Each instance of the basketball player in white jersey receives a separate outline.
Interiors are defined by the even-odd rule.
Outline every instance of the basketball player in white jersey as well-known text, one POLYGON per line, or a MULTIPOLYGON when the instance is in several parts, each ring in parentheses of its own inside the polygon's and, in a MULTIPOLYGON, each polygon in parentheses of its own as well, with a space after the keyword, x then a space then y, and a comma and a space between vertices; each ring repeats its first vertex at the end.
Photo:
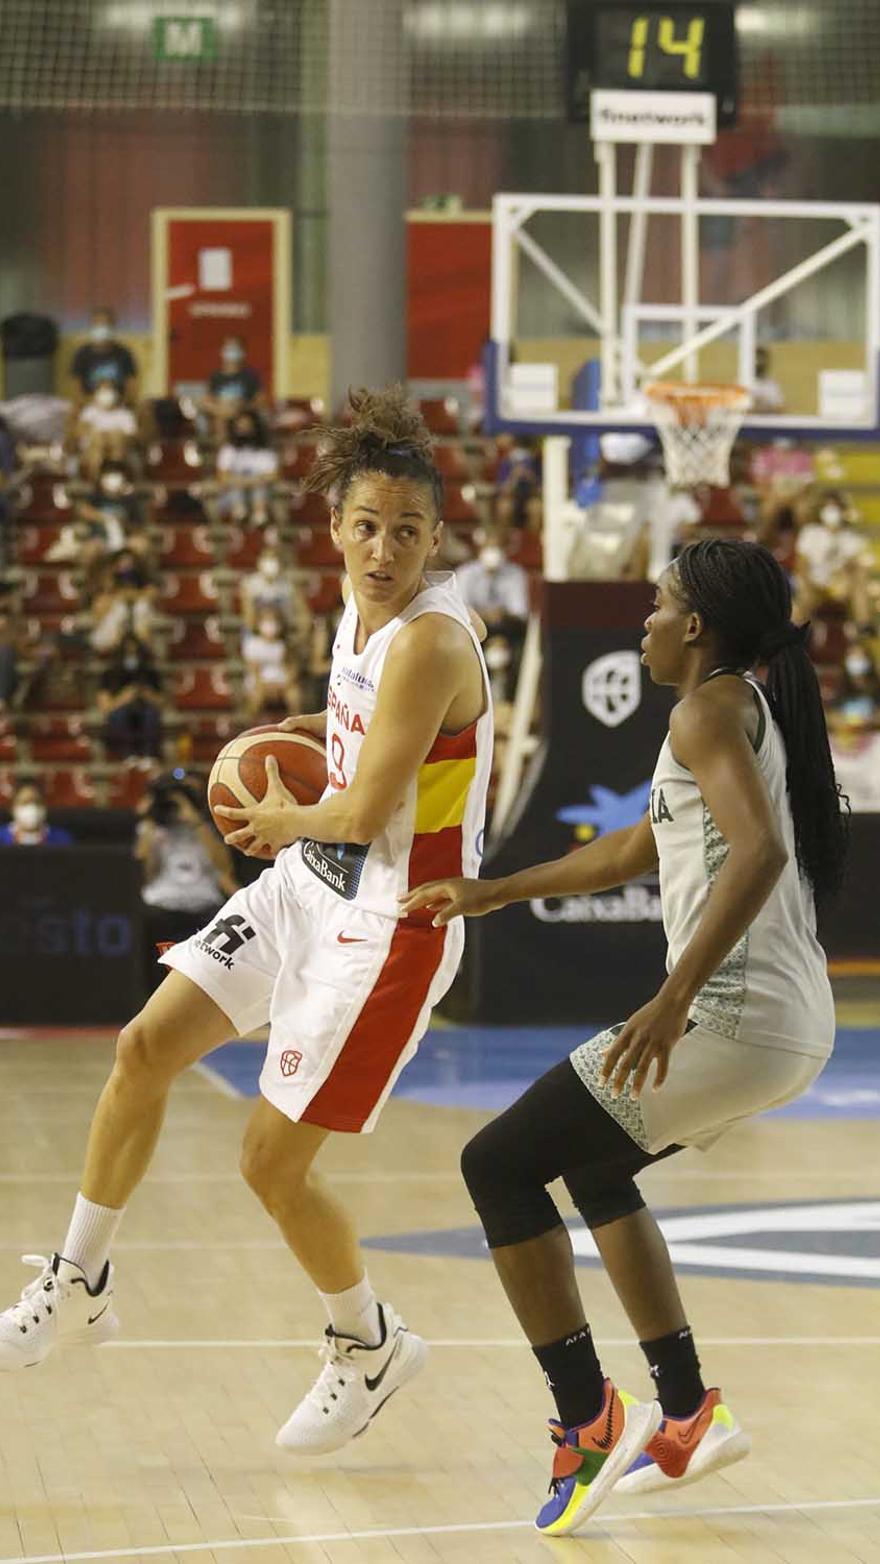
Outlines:
POLYGON ((352 588, 334 643, 326 712, 289 721, 327 739, 329 785, 318 804, 300 807, 274 774, 265 799, 244 816, 234 811, 228 838, 252 853, 266 847, 278 856, 256 882, 235 893, 208 926, 161 958, 170 971, 140 1014, 120 1034, 114 1067, 94 1114, 81 1187, 67 1236, 18 1303, 0 1317, 0 1368, 39 1364, 55 1344, 105 1341, 117 1329, 109 1251, 122 1211, 150 1163, 171 1085, 179 1072, 230 1037, 270 1023, 270 1040, 260 1080, 261 1097, 245 1133, 241 1169, 321 1295, 329 1316, 323 1372, 278 1435, 279 1444, 306 1454, 335 1450, 363 1430, 383 1404, 422 1364, 426 1346, 371 1289, 349 1213, 314 1170, 315 1156, 330 1132, 368 1133, 457 970, 463 947, 463 919, 439 930, 427 914, 401 914, 399 896, 430 875, 477 873, 492 752, 492 723, 487 675, 475 630, 452 577, 425 575, 440 542, 442 490, 426 427, 399 389, 352 396, 352 425, 326 430, 310 484, 332 495, 331 527, 352 588))
POLYGON ((626 1022, 577 1048, 467 1145, 461 1163, 503 1284, 557 1400, 552 1488, 536 1524, 551 1536, 576 1531, 612 1488, 641 1492, 678 1487, 744 1456, 750 1445, 716 1387, 707 1389, 662 1235, 632 1179, 643 1167, 686 1146, 708 1147, 731 1125, 800 1095, 819 1074, 833 1046, 834 1011, 823 952, 816 939, 815 900, 836 889, 844 863, 845 829, 817 681, 806 650, 806 631, 792 624, 789 581, 772 555, 756 545, 712 540, 689 546, 660 578, 642 656, 655 682, 676 687, 679 698, 654 773, 649 814, 639 823, 555 861, 494 881, 437 882, 405 897, 406 910, 435 910, 437 925, 536 897, 593 894, 659 869, 669 973, 657 995, 626 1022), (546 1185, 561 1175, 590 1230, 645 1354, 659 1398, 650 1408, 635 1402, 603 1376, 576 1284, 571 1244, 546 1185), (750 672, 766 665, 765 686, 750 672))

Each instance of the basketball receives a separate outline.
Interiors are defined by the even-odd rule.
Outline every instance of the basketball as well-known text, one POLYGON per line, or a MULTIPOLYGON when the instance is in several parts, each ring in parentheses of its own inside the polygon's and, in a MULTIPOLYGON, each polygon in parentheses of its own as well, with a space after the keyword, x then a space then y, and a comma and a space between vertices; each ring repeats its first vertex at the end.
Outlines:
POLYGON ((246 730, 224 746, 215 759, 208 782, 207 799, 213 821, 220 834, 224 836, 236 828, 236 822, 214 814, 217 806, 246 807, 263 799, 267 784, 265 761, 271 755, 277 760, 281 781, 300 804, 309 805, 319 801, 327 784, 326 756, 323 742, 302 730, 283 731, 272 724, 246 730))

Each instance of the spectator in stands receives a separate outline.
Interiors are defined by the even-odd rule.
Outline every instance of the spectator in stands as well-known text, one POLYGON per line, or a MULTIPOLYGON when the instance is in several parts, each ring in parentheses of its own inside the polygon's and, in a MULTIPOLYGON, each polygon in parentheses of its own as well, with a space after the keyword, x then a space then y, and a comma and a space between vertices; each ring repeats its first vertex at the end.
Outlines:
POLYGON ((750 389, 752 398, 751 411, 758 413, 781 413, 784 409, 784 397, 781 387, 772 375, 770 350, 765 346, 759 346, 756 351, 754 376, 750 389))
POLYGON ((265 410, 266 399, 259 373, 246 362, 246 344, 241 336, 228 336, 223 343, 221 350, 221 367, 210 376, 207 394, 200 404, 200 424, 205 435, 218 443, 223 440, 229 421, 243 411, 261 412, 265 410))
POLYGON ((238 886, 232 871, 230 853, 212 826, 205 807, 203 788, 197 780, 177 771, 156 777, 138 808, 135 854, 143 873, 142 893, 147 943, 147 989, 155 988, 166 970, 156 964, 156 942, 183 940, 207 922, 238 886))
POLYGON ((278 455, 270 446, 267 429, 258 415, 245 410, 229 422, 227 437, 218 452, 215 488, 217 510, 220 516, 241 524, 250 523, 259 529, 269 522, 272 487, 278 475, 278 455))
POLYGON ((20 626, 16 622, 9 608, 0 602, 0 713, 8 711, 19 683, 18 656, 22 648, 23 634, 20 626))
POLYGON ((488 633, 484 651, 488 665, 497 673, 504 698, 511 699, 514 692, 529 611, 528 574, 522 567, 507 557, 499 534, 489 533, 482 544, 478 557, 459 566, 455 573, 463 600, 485 623, 488 633))
POLYGON ((871 557, 866 540, 853 524, 845 498, 838 491, 822 492, 815 500, 810 518, 799 532, 796 548, 795 602, 794 609, 797 618, 806 619, 829 604, 843 604, 848 616, 870 633, 872 625, 872 611, 869 592, 871 557))
POLYGON ((303 598, 291 573, 285 570, 278 550, 275 546, 265 548, 258 558, 256 570, 245 577, 240 585, 242 616, 245 628, 251 632, 255 629, 259 615, 265 610, 274 610, 280 617, 287 632, 294 632, 298 640, 302 638, 307 614, 303 598))
POLYGON ((873 661, 866 647, 856 641, 846 652, 843 665, 844 679, 843 686, 829 715, 829 722, 834 727, 877 727, 880 714, 880 679, 873 661))
POLYGON ((75 401, 76 411, 92 395, 100 384, 114 385, 123 403, 134 406, 137 375, 137 365, 130 351, 115 338, 115 314, 108 307, 99 307, 93 313, 88 342, 78 349, 72 361, 71 373, 76 383, 75 401))
POLYGON ((510 527, 540 531, 542 522, 541 466, 540 457, 532 442, 520 438, 516 442, 504 440, 503 445, 504 452, 495 475, 496 494, 495 519, 499 530, 507 531, 510 527))
POLYGON ((142 644, 149 644, 154 629, 154 614, 153 601, 155 586, 145 563, 131 547, 119 551, 110 562, 107 577, 96 593, 90 608, 90 645, 97 653, 109 653, 117 649, 127 633, 132 632, 142 644))
POLYGON ((42 791, 35 781, 27 780, 19 783, 13 796, 11 822, 0 827, 0 846, 52 846, 71 845, 74 839, 69 832, 48 823, 46 806, 42 791))
POLYGON ((105 720, 103 737, 109 754, 114 758, 137 757, 141 759, 157 758, 161 755, 162 733, 162 704, 161 681, 148 647, 132 632, 125 632, 101 678, 97 704, 105 720))
POLYGON ((279 612, 272 608, 263 608, 254 630, 245 630, 242 637, 242 655, 245 666, 244 695, 248 718, 254 718, 263 712, 285 709, 289 712, 300 709, 300 671, 286 640, 284 622, 279 612))
POLYGON ((83 470, 90 478, 97 482, 104 463, 108 461, 124 465, 134 452, 137 434, 137 421, 133 410, 122 402, 120 390, 110 382, 98 385, 86 403, 80 408, 76 424, 75 436, 83 470))

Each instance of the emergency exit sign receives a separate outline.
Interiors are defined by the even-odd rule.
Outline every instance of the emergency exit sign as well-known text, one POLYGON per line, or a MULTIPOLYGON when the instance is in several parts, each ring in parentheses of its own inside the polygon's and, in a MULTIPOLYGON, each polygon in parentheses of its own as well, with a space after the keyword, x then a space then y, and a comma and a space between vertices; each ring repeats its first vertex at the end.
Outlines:
POLYGON ((216 54, 216 36, 215 21, 212 16, 173 16, 165 15, 155 18, 153 41, 155 57, 159 60, 196 62, 214 59, 216 54))

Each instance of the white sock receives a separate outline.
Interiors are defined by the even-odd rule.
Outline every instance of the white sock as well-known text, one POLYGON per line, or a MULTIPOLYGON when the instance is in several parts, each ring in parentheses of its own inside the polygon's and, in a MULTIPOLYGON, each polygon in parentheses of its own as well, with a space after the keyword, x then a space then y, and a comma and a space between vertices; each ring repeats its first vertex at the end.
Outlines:
POLYGON ((124 1210, 98 1205, 78 1194, 67 1234, 60 1251, 63 1258, 81 1267, 85 1273, 90 1287, 95 1287, 99 1281, 124 1210))
POLYGON ((337 1334, 354 1337, 370 1346, 377 1346, 382 1338, 378 1305, 371 1283, 365 1272, 362 1280, 350 1288, 335 1294, 320 1294, 333 1329, 337 1334))

